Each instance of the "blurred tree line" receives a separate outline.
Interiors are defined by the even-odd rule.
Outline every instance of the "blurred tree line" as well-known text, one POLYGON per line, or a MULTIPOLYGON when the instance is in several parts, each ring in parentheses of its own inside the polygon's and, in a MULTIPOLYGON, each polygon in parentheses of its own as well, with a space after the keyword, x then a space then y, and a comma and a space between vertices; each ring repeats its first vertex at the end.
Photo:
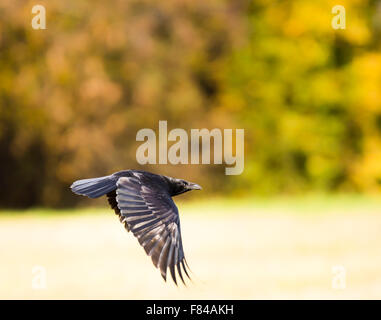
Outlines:
POLYGON ((2 0, 0 4, 0 185, 0 205, 9 207, 46 206, 71 206, 81 199, 72 195, 68 187, 76 179, 102 175, 126 168, 144 169, 196 181, 204 186, 204 194, 219 194, 239 196, 283 194, 320 191, 378 192, 381 179, 381 1, 363 0, 341 1, 346 10, 346 30, 333 30, 331 25, 333 1, 202 0, 150 1, 146 0, 38 1, 47 8, 47 30, 33 30, 31 25, 33 1, 2 0), (245 172, 239 176, 224 176, 224 165, 161 165, 141 166, 136 163, 135 152, 140 143, 135 141, 137 130, 144 128, 157 129, 159 120, 167 120, 169 128, 245 128, 245 172))

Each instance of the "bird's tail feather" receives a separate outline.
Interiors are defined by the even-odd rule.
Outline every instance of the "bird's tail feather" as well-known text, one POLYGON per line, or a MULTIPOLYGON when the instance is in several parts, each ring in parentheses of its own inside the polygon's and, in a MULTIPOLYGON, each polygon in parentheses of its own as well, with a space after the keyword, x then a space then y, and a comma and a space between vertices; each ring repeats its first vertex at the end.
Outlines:
POLYGON ((116 183, 115 179, 111 176, 106 176, 102 177, 88 179, 78 180, 73 183, 70 188, 75 193, 81 195, 87 196, 91 198, 97 198, 106 194, 116 189, 116 183))

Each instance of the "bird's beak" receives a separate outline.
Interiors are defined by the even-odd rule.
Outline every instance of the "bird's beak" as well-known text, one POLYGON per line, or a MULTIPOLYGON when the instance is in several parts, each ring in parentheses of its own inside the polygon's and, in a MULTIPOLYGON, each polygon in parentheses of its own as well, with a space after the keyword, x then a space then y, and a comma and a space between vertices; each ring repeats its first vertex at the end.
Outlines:
POLYGON ((190 186, 189 184, 188 189, 193 190, 200 190, 203 188, 199 185, 194 183, 190 183, 190 186))

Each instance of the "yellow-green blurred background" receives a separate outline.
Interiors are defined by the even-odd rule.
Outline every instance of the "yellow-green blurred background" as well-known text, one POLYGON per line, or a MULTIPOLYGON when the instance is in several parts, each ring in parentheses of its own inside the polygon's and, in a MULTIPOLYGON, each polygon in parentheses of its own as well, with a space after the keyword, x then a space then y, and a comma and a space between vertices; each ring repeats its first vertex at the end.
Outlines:
POLYGON ((164 1, 130 0, 43 1, 1 0, 0 5, 0 242, 0 298, 354 298, 381 298, 381 262, 380 258, 381 202, 378 198, 381 185, 381 0, 316 1, 168 0, 164 1), (166 285, 132 235, 125 232, 103 199, 91 201, 72 194, 69 187, 74 180, 103 175, 127 168, 142 169, 198 182, 204 190, 179 197, 185 253, 197 280, 187 289, 166 285), (168 128, 245 129, 245 171, 239 176, 225 176, 224 165, 138 165, 136 161, 136 132, 144 127, 157 130, 159 120, 168 120, 168 128), (46 266, 49 286, 43 290, 32 290, 32 268, 36 265, 46 266), (38 3, 46 8, 46 30, 33 30, 31 8, 38 3), (331 8, 339 4, 346 8, 346 30, 333 30, 331 8), (332 289, 332 266, 341 265, 346 269, 346 289, 332 289))

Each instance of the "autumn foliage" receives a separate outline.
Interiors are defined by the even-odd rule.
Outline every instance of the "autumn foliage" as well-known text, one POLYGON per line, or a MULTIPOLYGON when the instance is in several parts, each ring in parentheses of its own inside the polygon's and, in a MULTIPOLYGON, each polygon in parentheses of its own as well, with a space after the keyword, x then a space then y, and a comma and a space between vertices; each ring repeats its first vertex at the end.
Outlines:
POLYGON ((33 30, 31 26, 33 0, 24 2, 4 0, 0 3, 0 168, 0 206, 71 206, 79 200, 69 192, 68 186, 76 179, 103 175, 127 168, 144 169, 197 182, 204 187, 204 194, 226 194, 244 196, 300 193, 310 191, 376 192, 381 188, 381 1, 342 0, 347 19, 345 30, 333 30, 331 25, 333 1, 248 1, 194 0, 158 1, 136 0, 38 1, 47 8, 47 30, 33 30), (140 166, 134 157, 137 149, 136 132, 143 128, 157 129, 159 120, 168 120, 168 128, 222 128, 245 128, 245 171, 239 176, 224 176, 224 165, 162 165, 140 166))

